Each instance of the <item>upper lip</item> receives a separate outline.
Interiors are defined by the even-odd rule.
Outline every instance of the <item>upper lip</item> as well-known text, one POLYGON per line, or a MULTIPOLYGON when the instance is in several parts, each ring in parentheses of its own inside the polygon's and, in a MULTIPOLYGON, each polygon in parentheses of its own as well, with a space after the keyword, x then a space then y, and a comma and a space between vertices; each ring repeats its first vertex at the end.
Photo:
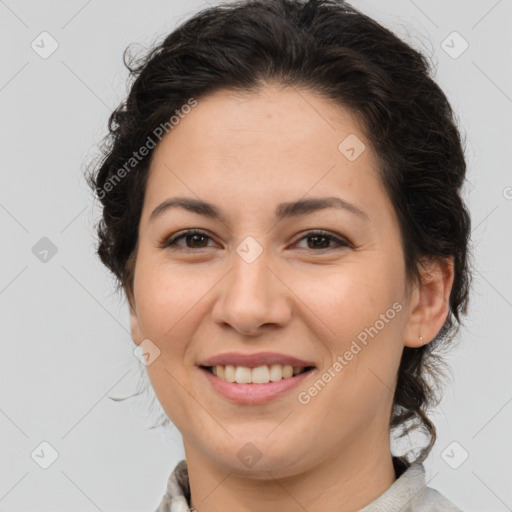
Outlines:
POLYGON ((229 353, 219 354, 208 358, 200 362, 198 366, 209 366, 224 365, 243 366, 253 368, 260 366, 273 364, 290 365, 294 367, 303 367, 314 366, 313 362, 303 360, 293 356, 274 352, 260 352, 251 354, 236 352, 227 352, 229 353))

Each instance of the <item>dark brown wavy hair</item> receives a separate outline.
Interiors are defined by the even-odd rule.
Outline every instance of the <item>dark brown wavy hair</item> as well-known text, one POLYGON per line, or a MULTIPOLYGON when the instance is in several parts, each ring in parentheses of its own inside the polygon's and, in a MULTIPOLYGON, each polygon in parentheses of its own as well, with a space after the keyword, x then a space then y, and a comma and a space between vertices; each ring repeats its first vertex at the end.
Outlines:
MULTIPOLYGON (((130 168, 125 167, 134 152, 145 145, 155 128, 164 124, 192 98, 198 99, 221 89, 253 92, 270 83, 313 91, 353 112, 361 123, 366 138, 379 160, 381 178, 399 218, 408 283, 419 282, 422 259, 454 259, 454 281, 449 300, 449 314, 442 328, 432 341, 418 348, 404 347, 398 373, 389 429, 402 428, 401 436, 420 428, 430 439, 415 461, 421 462, 426 458, 435 442, 437 430, 425 412, 439 403, 438 389, 444 363, 438 351, 451 345, 467 307, 470 283, 469 254, 470 217, 461 195, 466 169, 463 147, 455 115, 445 95, 432 78, 432 66, 426 57, 375 21, 341 0, 245 0, 223 4, 203 10, 184 22, 157 45, 139 57, 130 56, 129 48, 125 51, 124 62, 131 74, 129 94, 109 118, 109 133, 101 146, 101 154, 86 177, 102 204, 102 218, 98 224, 99 258, 112 271, 131 304, 138 229, 152 151, 130 168)), ((408 456, 398 457, 401 464, 409 464, 408 456)))

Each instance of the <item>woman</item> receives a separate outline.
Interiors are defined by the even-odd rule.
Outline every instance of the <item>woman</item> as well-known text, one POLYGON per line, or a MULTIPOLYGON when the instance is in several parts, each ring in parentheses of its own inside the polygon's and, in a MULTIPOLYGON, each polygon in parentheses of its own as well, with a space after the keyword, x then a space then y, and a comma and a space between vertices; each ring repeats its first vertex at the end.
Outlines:
POLYGON ((445 497, 426 486, 423 463, 435 441, 435 427, 425 413, 439 398, 427 379, 439 383, 441 361, 433 349, 451 341, 467 305, 470 276, 468 268, 469 215, 460 194, 465 177, 465 158, 453 112, 443 93, 431 78, 427 59, 377 23, 340 0, 236 2, 204 10, 179 27, 136 65, 127 64, 135 78, 125 102, 112 114, 105 156, 89 178, 103 207, 98 253, 124 289, 129 303, 132 335, 160 404, 182 434, 186 458, 172 472, 158 511, 317 511, 460 510, 445 497), (391 453, 391 431, 422 429, 430 438, 417 457, 391 453))

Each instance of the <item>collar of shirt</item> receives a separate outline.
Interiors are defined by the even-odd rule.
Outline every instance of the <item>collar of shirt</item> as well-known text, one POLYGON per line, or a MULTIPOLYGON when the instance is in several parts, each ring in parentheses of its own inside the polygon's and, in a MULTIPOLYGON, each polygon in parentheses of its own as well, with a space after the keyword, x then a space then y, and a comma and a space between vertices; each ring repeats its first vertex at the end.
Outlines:
MULTIPOLYGON (((425 480, 425 470, 422 463, 414 463, 407 466, 397 458, 393 456, 393 462, 397 479, 387 490, 359 512, 436 512, 441 510, 448 512, 462 512, 437 491, 427 486, 425 480)), ((176 466, 168 479, 166 491, 156 512, 188 512, 196 510, 190 508, 190 492, 186 460, 181 460, 176 466)))

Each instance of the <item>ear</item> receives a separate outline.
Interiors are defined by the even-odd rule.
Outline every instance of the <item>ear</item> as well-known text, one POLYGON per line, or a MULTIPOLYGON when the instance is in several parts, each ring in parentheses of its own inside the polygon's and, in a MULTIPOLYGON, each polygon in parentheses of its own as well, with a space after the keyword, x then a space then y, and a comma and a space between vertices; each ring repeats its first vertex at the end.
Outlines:
POLYGON ((404 345, 412 348, 416 348, 430 342, 435 337, 442 327, 449 313, 449 300, 454 278, 454 266, 453 257, 440 260, 429 260, 420 264, 421 282, 417 284, 412 293, 409 308, 409 317, 404 336, 404 345))
POLYGON ((135 305, 132 298, 128 302, 129 306, 130 322, 130 327, 132 340, 138 345, 142 342, 143 338, 142 339, 139 323, 135 305))

